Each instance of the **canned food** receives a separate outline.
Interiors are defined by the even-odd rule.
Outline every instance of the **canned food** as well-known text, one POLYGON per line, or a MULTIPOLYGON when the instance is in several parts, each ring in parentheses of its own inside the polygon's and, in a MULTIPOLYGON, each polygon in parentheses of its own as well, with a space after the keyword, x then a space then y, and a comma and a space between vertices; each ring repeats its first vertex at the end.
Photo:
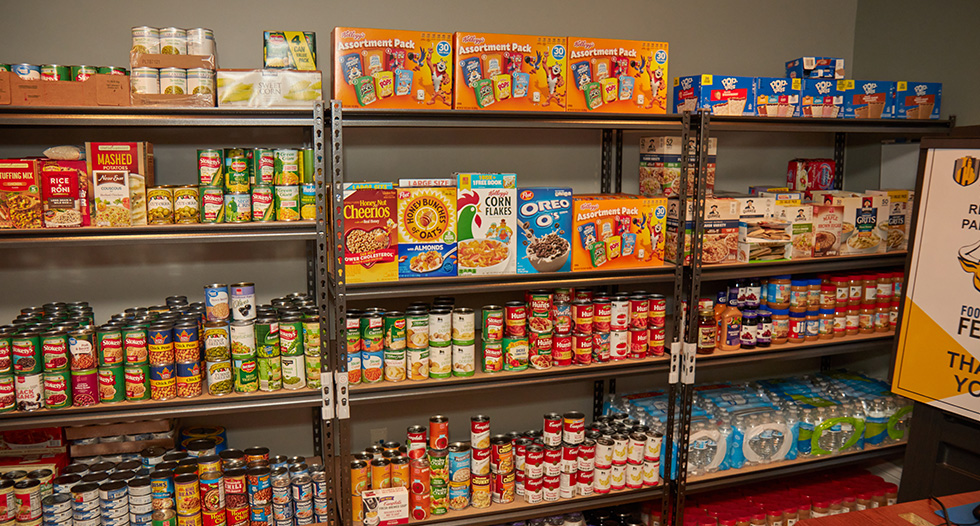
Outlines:
POLYGON ((87 80, 98 72, 98 68, 93 66, 81 65, 71 66, 71 75, 73 80, 79 82, 83 82, 87 80))
POLYGON ((276 212, 273 187, 265 184, 258 184, 253 187, 251 192, 252 202, 252 220, 256 222, 267 222, 276 220, 276 212))
POLYGON ((552 314, 554 331, 560 333, 567 333, 571 332, 573 328, 571 304, 563 301, 556 301, 552 306, 552 314))
POLYGON ((460 343, 473 343, 475 340, 475 314, 472 308, 455 308, 452 313, 451 329, 452 333, 452 341, 460 343))
POLYGON ((224 206, 225 216, 224 221, 231 223, 241 223, 250 222, 252 218, 251 197, 249 193, 226 193, 224 196, 224 206))
POLYGON ((498 372, 503 370, 503 346, 502 342, 495 342, 486 340, 482 340, 481 344, 483 357, 483 372, 488 373, 498 372))
POLYGON ((174 222, 180 224, 189 224, 198 223, 200 219, 199 190, 198 187, 192 186, 180 186, 173 189, 173 208, 174 222))
POLYGON ((276 214, 276 221, 295 221, 301 219, 300 210, 300 187, 297 185, 278 185, 274 187, 276 214))
MULTIPOLYGON (((135 324, 123 327, 122 331, 125 360, 126 364, 136 365, 148 363, 148 340, 147 327, 144 325, 135 324)), ((73 348, 73 353, 72 357, 73 369, 76 369, 75 364, 76 358, 73 348)), ((79 364, 78 369, 85 369, 84 364, 79 364)), ((95 367, 93 358, 92 365, 86 368, 95 367)))
POLYGON ((634 294, 629 296, 629 327, 632 329, 647 329, 648 321, 650 306, 650 300, 648 296, 644 294, 634 294))
POLYGON ((206 316, 208 321, 228 320, 230 314, 229 295, 228 286, 224 284, 212 284, 204 287, 205 291, 205 300, 206 316))
POLYGON ((313 183, 305 183, 301 185, 300 210, 301 219, 306 220, 314 220, 316 217, 316 185, 313 183))
POLYGON ((150 384, 151 398, 154 400, 167 400, 175 398, 177 393, 176 386, 176 380, 173 364, 166 364, 162 365, 150 365, 150 384))
POLYGON ((514 338, 506 337, 503 341, 502 345, 503 361, 503 369, 509 371, 519 371, 527 369, 529 359, 527 338, 514 338))
POLYGON ((471 444, 474 449, 485 449, 490 447, 490 417, 483 415, 471 416, 471 444))
POLYGON ((377 490, 391 487, 391 480, 390 461, 387 459, 382 458, 378 459, 375 459, 370 462, 371 480, 371 488, 377 490))
POLYGON ((186 38, 188 54, 206 56, 214 55, 214 38, 212 30, 205 28, 186 29, 186 38))
POLYGON ((40 344, 40 333, 36 330, 27 330, 11 336, 11 347, 13 370, 16 374, 34 374, 43 371, 43 359, 40 344))
POLYGON ((213 95, 215 90, 214 87, 214 72, 206 68, 191 68, 186 71, 186 93, 197 95, 213 95))
POLYGON ((219 188, 223 186, 224 182, 223 165, 224 167, 223 150, 217 149, 201 149, 197 151, 198 158, 199 186, 219 188))
POLYGON ((591 334, 593 330, 594 314, 594 306, 590 301, 582 300, 574 300, 571 305, 571 316, 575 333, 591 334))
POLYGON ((68 352, 68 338, 66 332, 59 330, 51 330, 40 333, 39 340, 44 369, 49 371, 67 368, 69 364, 68 352))
POLYGON ((49 408, 61 408, 71 405, 70 371, 66 370, 48 371, 44 373, 43 381, 44 387, 44 405, 49 408))
POLYGON ((204 323, 204 359, 208 361, 226 361, 231 358, 231 354, 230 350, 231 346, 230 325, 225 321, 210 321, 204 323))
POLYGON ((453 351, 451 346, 430 346, 429 351, 429 377, 441 379, 448 378, 452 375, 453 357, 453 351))
POLYGON ((220 223, 224 221, 225 214, 224 197, 223 188, 200 187, 200 202, 201 212, 200 223, 220 223))
POLYGON ((187 35, 184 29, 173 27, 168 27, 159 29, 160 51, 161 54, 170 55, 187 55, 187 35))
POLYGON ((297 185, 301 184, 299 151, 294 149, 278 149, 273 152, 274 166, 274 184, 278 186, 281 185, 297 185))
POLYGON ((160 33, 158 29, 146 26, 132 27, 132 43, 131 52, 139 54, 160 54, 160 33))
POLYGON ((160 74, 158 68, 146 67, 136 67, 132 69, 130 77, 131 91, 136 94, 152 95, 160 94, 160 74))
MULTIPOLYGON (((409 312, 406 316, 406 330, 407 348, 412 349, 427 349, 429 345, 429 317, 427 313, 415 313, 409 312)), ((364 336, 364 331, 362 330, 362 339, 364 336)), ((362 321, 362 328, 364 327, 362 321)))
POLYGON ((482 328, 484 341, 499 341, 503 339, 504 335, 504 308, 496 305, 487 305, 482 308, 482 328))
MULTIPOLYGON (((254 283, 247 283, 243 282, 229 285, 231 297, 230 302, 230 308, 233 319, 237 321, 248 320, 254 320, 256 316, 256 309, 255 290, 254 283)), ((237 353, 233 347, 232 354, 245 354, 243 353, 237 353)), ((251 352, 254 352, 254 341, 251 352)))
POLYGON ((47 81, 72 81, 71 73, 71 69, 69 66, 57 65, 42 65, 40 68, 40 79, 47 81))
POLYGON ((491 449, 490 456, 490 464, 491 472, 497 474, 511 472, 514 468, 514 455, 513 444, 510 438, 504 435, 495 435, 490 438, 491 449))
POLYGON ((23 80, 40 80, 41 75, 39 66, 30 64, 17 64, 11 66, 12 71, 23 80))
POLYGON ((187 77, 186 70, 179 68, 174 68, 160 68, 160 90, 161 94, 183 95, 187 93, 187 77))
POLYGON ((449 476, 449 482, 452 484, 468 484, 470 480, 471 451, 469 445, 462 443, 454 443, 449 446, 448 462, 449 476))
POLYGON ((506 303, 504 307, 505 327, 504 333, 506 337, 515 338, 526 338, 527 330, 527 313, 525 304, 520 301, 512 301, 506 303))
POLYGON ((37 374, 20 374, 15 376, 15 394, 18 411, 32 411, 44 408, 44 400, 43 375, 39 373, 37 374))
POLYGON ((637 359, 642 359, 646 357, 648 353, 649 337, 649 331, 644 328, 631 328, 629 331, 629 342, 630 358, 637 359))
POLYGON ((257 358, 234 358, 232 361, 234 385, 235 391, 241 393, 254 392, 258 390, 258 383, 257 358))
POLYGON ((149 224, 170 224, 174 223, 174 219, 173 186, 159 186, 146 189, 147 209, 147 216, 149 224))
POLYGON ((206 376, 208 388, 208 393, 213 396, 220 396, 231 393, 234 385, 234 375, 231 361, 225 360, 223 361, 206 362, 206 376))

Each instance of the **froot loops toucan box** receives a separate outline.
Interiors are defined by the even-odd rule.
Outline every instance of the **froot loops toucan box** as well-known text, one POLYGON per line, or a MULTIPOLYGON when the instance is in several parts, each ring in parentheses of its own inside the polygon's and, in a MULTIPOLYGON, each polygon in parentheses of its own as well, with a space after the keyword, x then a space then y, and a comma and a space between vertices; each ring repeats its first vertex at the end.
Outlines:
POLYGON ((452 34, 448 33, 337 27, 332 33, 334 71, 333 76, 333 98, 340 100, 344 108, 431 109, 452 109, 453 65, 452 34))
POLYGON ((566 39, 562 37, 530 36, 499 34, 456 32, 454 44, 456 74, 454 86, 454 109, 474 110, 547 111, 565 111, 567 82, 566 39))
POLYGON ((568 37, 568 111, 665 114, 667 110, 668 70, 668 44, 664 42, 652 42, 575 37, 568 37))

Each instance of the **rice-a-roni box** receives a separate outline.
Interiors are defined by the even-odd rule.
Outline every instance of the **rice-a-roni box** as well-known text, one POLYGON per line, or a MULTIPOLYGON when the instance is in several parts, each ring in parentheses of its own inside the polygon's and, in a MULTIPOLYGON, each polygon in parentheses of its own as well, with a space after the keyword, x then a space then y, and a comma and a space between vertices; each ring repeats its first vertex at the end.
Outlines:
POLYGON ((656 42, 576 37, 568 37, 568 68, 566 82, 570 84, 567 90, 568 110, 593 112, 665 114, 668 110, 667 91, 669 45, 665 42, 656 42))
POLYGON ((344 257, 347 283, 355 283, 397 281, 398 274, 397 194, 391 183, 346 183, 344 187, 344 257))
POLYGON ((571 188, 522 188, 518 190, 517 263, 517 273, 522 274, 549 272, 566 272, 571 270, 572 212, 572 202, 573 192, 571 188))
POLYGON ((825 118, 841 118, 843 114, 844 98, 842 92, 838 91, 836 81, 827 79, 804 79, 803 88, 801 95, 800 116, 804 117, 825 118))
POLYGON ((895 82, 875 80, 859 80, 848 79, 837 81, 837 90, 843 94, 844 99, 843 118, 871 119, 892 118, 894 112, 895 82))
POLYGON ((802 90, 802 79, 761 77, 756 77, 755 82, 756 112, 758 116, 775 117, 800 117, 800 98, 802 90))
POLYGON ((456 250, 457 246, 456 227, 457 222, 456 211, 457 192, 454 180, 445 180, 453 186, 428 186, 414 187, 400 183, 397 191, 398 211, 398 230, 399 278, 441 277, 457 275, 456 250))
POLYGON ((516 173, 457 173, 457 251, 458 275, 516 274, 517 245, 515 234, 517 219, 516 173))
POLYGON ((674 113, 680 113, 690 111, 704 110, 714 115, 755 115, 755 77, 747 77, 704 74, 698 76, 674 77, 674 113))
POLYGON ((481 33, 457 32, 455 36, 454 52, 456 72, 453 91, 453 109, 477 110, 542 111, 565 111, 567 82, 566 37, 558 37, 481 33))
POLYGON ((333 98, 340 100, 344 108, 452 109, 453 66, 452 33, 340 27, 332 31, 333 63, 333 98))
POLYGON ((663 265, 667 199, 660 197, 646 197, 623 194, 587 194, 573 196, 572 239, 572 271, 607 269, 640 268, 663 265))
POLYGON ((900 119, 939 119, 941 112, 942 83, 900 81, 896 83, 894 117, 900 119))

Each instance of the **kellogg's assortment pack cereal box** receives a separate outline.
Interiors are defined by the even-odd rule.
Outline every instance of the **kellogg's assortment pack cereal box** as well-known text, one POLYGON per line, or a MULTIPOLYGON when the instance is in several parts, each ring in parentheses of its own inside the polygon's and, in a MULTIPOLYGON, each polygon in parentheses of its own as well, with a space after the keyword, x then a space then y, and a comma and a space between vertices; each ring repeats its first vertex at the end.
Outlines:
POLYGON ((894 104, 894 118, 903 119, 940 119, 941 109, 942 83, 913 82, 899 81, 896 85, 894 104))
POLYGON ((840 58, 826 57, 802 57, 786 63, 786 76, 791 78, 808 79, 822 78, 831 79, 843 79, 845 76, 844 59, 840 58))
POLYGON ((800 97, 802 89, 802 79, 758 77, 755 80, 756 111, 758 116, 777 117, 800 117, 800 97))
POLYGON ((398 279, 398 259, 397 194, 391 183, 349 183, 344 185, 344 257, 347 283, 359 283, 393 281, 398 279))
POLYGON ((34 159, 6 159, 0 161, 0 228, 15 229, 25 229, 42 228, 42 214, 40 168, 41 161, 34 159))
POLYGON ((687 111, 694 112, 698 110, 710 111, 712 115, 755 115, 755 77, 744 77, 704 74, 699 76, 675 77, 674 82, 674 113, 681 113, 687 111))
POLYGON ((663 265, 667 198, 653 198, 621 194, 588 194, 573 196, 572 243, 572 271, 652 267, 663 265))
POLYGON ((525 274, 551 272, 566 272, 571 270, 572 214, 572 202, 573 192, 571 188, 523 188, 518 190, 517 263, 517 274, 525 274))
POLYGON ((848 79, 837 81, 837 90, 842 93, 844 102, 843 117, 848 118, 873 119, 892 118, 894 111, 894 102, 896 83, 888 81, 867 81, 848 79))
POLYGON ((843 116, 844 94, 838 90, 837 84, 834 80, 820 79, 805 79, 802 88, 800 114, 803 117, 826 118, 839 118, 843 116))
POLYGON ((656 42, 568 37, 568 69, 566 82, 571 84, 568 88, 568 110, 616 113, 636 113, 665 114, 667 110, 668 44, 664 42, 656 42))
MULTIPOLYGON (((640 139, 639 185, 641 194, 645 196, 662 196, 670 197, 679 195, 681 182, 682 147, 680 137, 645 137, 640 139)), ((706 193, 711 196, 714 192, 717 152, 717 138, 711 137, 708 145, 706 175, 706 193)), ((693 195, 693 185, 696 169, 695 165, 696 159, 695 144, 693 138, 688 146, 689 160, 687 186, 688 195, 693 195)))
POLYGON ((457 220, 456 226, 458 275, 471 275, 512 274, 516 272, 517 243, 514 238, 517 220, 516 199, 516 175, 497 173, 459 173, 456 198, 457 220))
POLYGON ((452 33, 447 33, 336 27, 332 33, 334 71, 333 76, 333 98, 341 100, 344 108, 452 109, 453 68, 452 33))
POLYGON ((475 110, 481 109, 506 110, 565 111, 567 78, 566 41, 565 37, 526 36, 518 35, 456 32, 455 36, 454 61, 457 68, 453 87, 454 109, 475 110))
POLYGON ((457 195, 456 180, 447 179, 433 182, 439 186, 413 186, 411 181, 400 181, 397 193, 398 248, 399 278, 457 276, 456 250, 457 246, 456 227, 457 222, 456 207, 457 195))

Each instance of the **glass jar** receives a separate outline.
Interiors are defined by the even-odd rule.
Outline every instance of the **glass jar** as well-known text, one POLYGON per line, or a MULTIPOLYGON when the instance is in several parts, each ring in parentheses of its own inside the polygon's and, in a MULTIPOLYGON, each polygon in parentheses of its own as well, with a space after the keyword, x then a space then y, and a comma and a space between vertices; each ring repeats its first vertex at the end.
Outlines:
POLYGON ((807 311, 806 318, 806 328, 805 341, 815 341, 819 339, 820 335, 820 327, 821 321, 820 314, 818 309, 817 309, 807 311))
POLYGON ((807 280, 792 280, 789 302, 791 309, 801 309, 806 310, 809 303, 809 286, 807 280))
POLYGON ((833 285, 822 285, 820 295, 820 308, 825 309, 834 309, 837 303, 836 294, 836 287, 833 285))
POLYGON ((870 508, 871 504, 872 495, 869 493, 859 493, 856 497, 855 505, 856 511, 862 511, 866 509, 870 508))
POLYGON ((773 337, 773 324, 772 315, 769 311, 761 310, 758 315, 758 327, 756 341, 757 347, 763 348, 768 347, 771 345, 773 337))
POLYGON ((864 293, 863 286, 863 279, 858 275, 848 276, 848 289, 849 287, 848 305, 860 305, 864 293))
POLYGON ((788 333, 788 341, 791 343, 803 343, 806 337, 807 319, 805 312, 791 312, 789 316, 788 333))
POLYGON ((843 512, 843 504, 841 498, 835 498, 830 501, 829 512, 830 515, 837 515, 843 512))
POLYGON ((875 332, 888 332, 890 330, 890 304, 878 303, 875 310, 874 327, 875 332))
POLYGON ((790 320, 788 309, 774 309, 771 314, 772 330, 772 344, 784 344, 788 342, 790 320))
POLYGON ((846 335, 855 335, 860 333, 860 307, 855 305, 847 305, 846 335))
POLYGON ((827 308, 829 309, 820 309, 819 314, 819 339, 830 339, 834 338, 835 310, 827 308))
POLYGON ((754 278, 747 281, 745 288, 745 306, 750 309, 758 309, 762 303, 762 287, 761 282, 757 279, 754 278))
POLYGON ((712 306, 713 302, 709 299, 707 300, 707 309, 704 304, 705 300, 701 299, 701 308, 699 311, 697 348, 697 354, 713 354, 716 346, 717 331, 717 327, 712 306))
POLYGON ((758 324, 758 314, 754 311, 746 310, 742 316, 742 322, 740 340, 741 349, 752 349, 756 348, 758 324))
POLYGON ((846 336, 847 322, 847 306, 841 306, 834 310, 834 327, 833 332, 835 338, 846 336))
POLYGON ((875 314, 875 305, 865 303, 860 306, 859 321, 859 332, 863 334, 875 333, 875 326, 874 322, 875 314))
POLYGON ((822 500, 820 501, 813 501, 811 508, 810 514, 810 518, 816 518, 825 517, 830 515, 830 509, 829 511, 830 503, 822 500))

